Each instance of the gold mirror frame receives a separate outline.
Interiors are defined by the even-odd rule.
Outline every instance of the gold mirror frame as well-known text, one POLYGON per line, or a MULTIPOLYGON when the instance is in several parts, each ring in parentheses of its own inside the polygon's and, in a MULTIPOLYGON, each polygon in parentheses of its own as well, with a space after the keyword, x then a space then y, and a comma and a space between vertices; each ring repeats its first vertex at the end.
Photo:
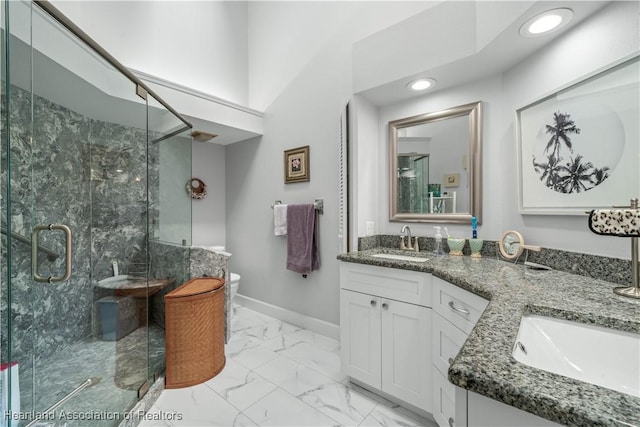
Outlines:
POLYGON ((477 223, 481 224, 482 192, 482 163, 481 154, 482 126, 481 101, 438 111, 396 120, 389 122, 389 220, 395 222, 422 222, 470 224, 473 216, 477 218, 477 223), (469 204, 471 213, 440 213, 436 214, 398 213, 398 186, 396 173, 398 166, 398 130, 404 128, 462 116, 469 116, 469 191, 469 204))

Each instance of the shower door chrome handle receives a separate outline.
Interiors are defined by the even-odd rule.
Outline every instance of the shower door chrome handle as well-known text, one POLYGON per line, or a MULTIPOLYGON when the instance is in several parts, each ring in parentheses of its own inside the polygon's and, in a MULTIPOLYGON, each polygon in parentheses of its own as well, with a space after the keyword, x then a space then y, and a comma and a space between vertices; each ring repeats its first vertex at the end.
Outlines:
POLYGON ((54 283, 66 281, 71 277, 72 267, 72 233, 70 228, 63 224, 50 224, 48 225, 41 225, 35 226, 32 232, 32 267, 33 277, 36 282, 43 282, 54 283), (62 276, 53 276, 45 277, 40 275, 38 269, 38 259, 39 233, 44 230, 62 230, 65 235, 65 274, 62 276))

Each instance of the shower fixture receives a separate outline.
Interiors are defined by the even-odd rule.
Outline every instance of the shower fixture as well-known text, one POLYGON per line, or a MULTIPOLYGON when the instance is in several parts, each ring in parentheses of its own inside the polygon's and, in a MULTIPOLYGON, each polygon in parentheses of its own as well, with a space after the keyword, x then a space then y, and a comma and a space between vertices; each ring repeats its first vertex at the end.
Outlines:
POLYGON ((191 134, 192 138, 196 141, 201 142, 206 142, 218 136, 218 135, 202 131, 194 130, 191 134))

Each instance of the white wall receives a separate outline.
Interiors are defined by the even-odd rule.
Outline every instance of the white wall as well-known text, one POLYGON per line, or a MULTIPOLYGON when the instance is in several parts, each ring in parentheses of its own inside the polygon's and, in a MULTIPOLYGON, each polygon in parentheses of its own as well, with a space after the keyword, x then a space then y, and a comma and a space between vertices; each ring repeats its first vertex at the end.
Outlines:
MULTIPOLYGON (((323 49, 330 43, 340 43, 350 46, 356 41, 403 20, 421 11, 433 6, 437 2, 427 1, 377 1, 373 2, 317 1, 250 1, 248 8, 249 48, 249 106, 262 111, 267 109, 292 81, 305 73, 305 69, 319 51, 323 49), (346 35, 345 29, 351 33, 346 35)), ((350 75, 345 77, 345 82, 352 80, 350 75)))
MULTIPOLYGON (((618 2, 606 7, 561 37, 550 46, 541 50, 509 70, 488 79, 450 90, 440 92, 382 109, 379 116, 378 141, 379 170, 387 170, 386 123, 391 120, 437 110, 479 100, 483 100, 483 223, 479 228, 479 236, 496 241, 504 230, 513 229, 521 231, 528 243, 559 249, 623 258, 630 258, 628 240, 595 236, 587 230, 587 216, 520 215, 517 205, 515 110, 552 92, 556 89, 637 52, 640 46, 640 37, 637 2, 618 2)), ((380 232, 397 234, 402 224, 388 222, 388 186, 385 175, 378 177, 378 185, 384 190, 379 207, 380 232)), ((411 224, 413 234, 433 236, 432 224, 411 224)), ((470 226, 450 226, 452 233, 466 236, 470 235, 470 226)), ((358 215, 359 225, 363 224, 374 212, 361 210, 358 215)), ((357 179, 366 181, 372 177, 359 173, 357 179)))
MULTIPOLYGON (((352 229, 360 236, 366 236, 366 222, 374 222, 374 233, 378 233, 381 224, 378 215, 378 206, 386 201, 379 185, 378 177, 385 177, 389 168, 379 169, 379 155, 382 155, 377 148, 378 142, 378 110, 361 96, 357 95, 352 98, 352 113, 350 117, 353 122, 352 159, 352 176, 359 179, 352 179, 352 199, 353 208, 351 214, 352 218, 361 218, 352 229)), ((357 240, 350 243, 353 251, 357 250, 357 240)))
POLYGON ((302 76, 294 80, 266 111, 264 124, 265 130, 263 138, 227 146, 227 249, 234 254, 231 269, 242 276, 239 293, 265 302, 333 323, 338 323, 339 313, 337 253, 338 243, 337 189, 338 127, 339 113, 348 100, 348 91, 340 84, 341 76, 349 76, 349 50, 347 46, 339 52, 328 51, 311 62, 302 76), (324 199, 325 213, 319 218, 321 268, 305 279, 299 274, 286 270, 287 238, 274 236, 272 205, 276 199, 288 203, 312 203, 316 197, 324 199), (310 182, 284 184, 283 150, 305 145, 310 145, 310 182), (316 82, 310 86, 309 80, 316 82))
POLYGON ((80 1, 54 0, 53 4, 125 66, 243 105, 248 103, 248 85, 247 2, 234 1, 80 1))
POLYGON ((249 7, 250 37, 250 68, 264 74, 251 80, 251 96, 265 108, 263 137, 227 146, 227 248, 233 255, 231 269, 242 276, 240 294, 322 320, 337 324, 339 320, 338 247, 338 209, 337 202, 339 117, 352 94, 352 46, 354 41, 397 21, 426 6, 409 2, 353 3, 292 2, 280 3, 252 2, 249 7), (315 198, 324 198, 325 210, 319 221, 321 268, 305 279, 299 274, 286 270, 286 240, 273 236, 273 220, 271 206, 278 199, 286 203, 312 203, 315 198), (310 182, 284 185, 283 150, 310 144, 310 182), (305 34, 307 30, 312 33, 329 24, 331 33, 323 38, 305 34), (303 61, 298 62, 296 52, 301 52, 303 61))
POLYGON ((226 246, 226 211, 225 207, 226 191, 226 148, 222 146, 207 142, 203 143, 194 141, 192 145, 192 176, 202 179, 207 186, 207 198, 192 201, 192 245, 197 246, 226 246))

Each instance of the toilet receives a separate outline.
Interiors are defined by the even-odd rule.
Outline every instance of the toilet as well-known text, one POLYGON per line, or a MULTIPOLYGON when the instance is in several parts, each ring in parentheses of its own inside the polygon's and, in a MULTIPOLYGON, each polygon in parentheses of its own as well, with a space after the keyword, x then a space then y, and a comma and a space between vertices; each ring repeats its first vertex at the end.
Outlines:
POLYGON ((233 319, 235 316, 234 300, 238 290, 240 278, 240 275, 235 273, 230 273, 230 294, 231 318, 233 319))

